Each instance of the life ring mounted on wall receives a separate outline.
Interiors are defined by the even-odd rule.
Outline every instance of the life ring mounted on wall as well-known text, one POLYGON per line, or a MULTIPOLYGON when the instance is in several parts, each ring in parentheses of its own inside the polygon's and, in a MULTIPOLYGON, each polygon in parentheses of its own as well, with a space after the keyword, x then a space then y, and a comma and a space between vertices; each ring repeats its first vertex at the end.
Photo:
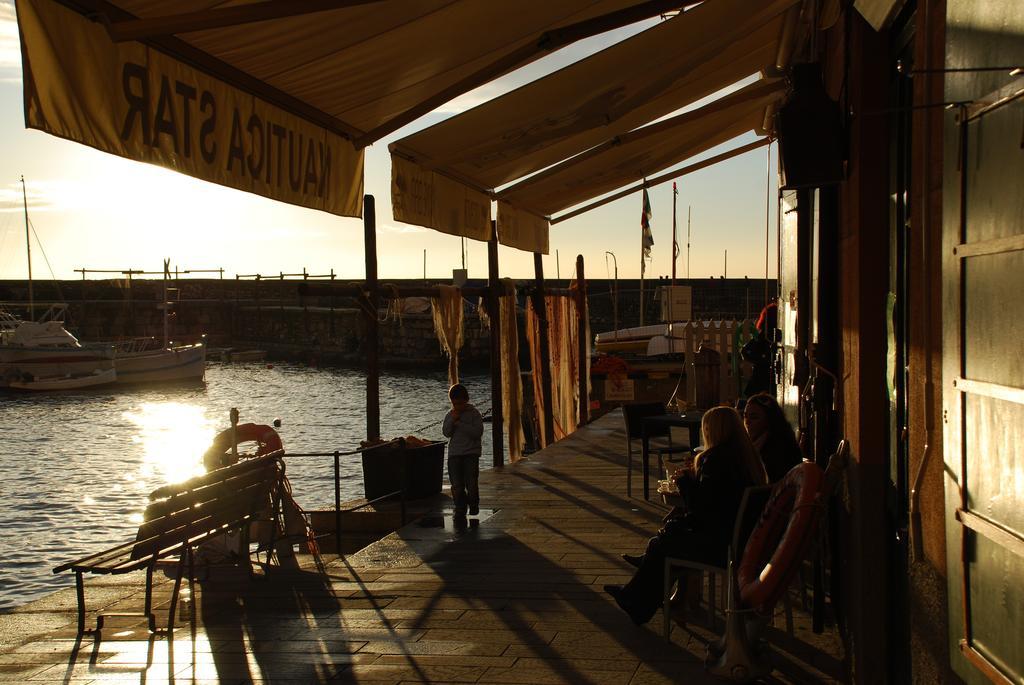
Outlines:
POLYGON ((823 505, 821 499, 823 472, 815 463, 804 462, 794 467, 777 485, 765 506, 758 524, 748 540, 737 573, 738 585, 741 605, 763 612, 769 610, 785 592, 791 579, 812 543, 823 505))
POLYGON ((203 462, 208 471, 235 463, 235 459, 232 453, 232 449, 241 443, 250 442, 257 442, 257 449, 254 456, 261 456, 283 450, 283 443, 280 436, 274 428, 263 424, 245 423, 225 430, 216 435, 211 446, 204 455, 203 462))

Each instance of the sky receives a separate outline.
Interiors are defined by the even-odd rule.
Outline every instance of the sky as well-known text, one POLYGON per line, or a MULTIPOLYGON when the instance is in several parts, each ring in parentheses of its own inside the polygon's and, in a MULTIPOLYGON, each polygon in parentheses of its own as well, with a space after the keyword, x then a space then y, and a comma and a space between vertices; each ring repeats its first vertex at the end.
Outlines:
MULTIPOLYGON (((159 271, 165 257, 180 270, 223 269, 230 279, 236 274, 337 273, 341 279, 364 277, 363 221, 289 205, 201 181, 154 166, 123 159, 24 127, 20 47, 13 0, 0 1, 0 279, 26 278, 27 266, 21 176, 25 177, 32 237, 33 278, 81 278, 75 269, 159 271)), ((776 147, 772 145, 770 170, 764 147, 684 177, 678 181, 677 228, 682 251, 676 275, 686 277, 686 216, 692 213, 690 261, 691 277, 765 277, 765 230, 769 229, 769 277, 775 277, 776 203, 765 200, 776 195, 776 147)), ((583 41, 460 97, 366 149, 364 191, 376 196, 379 276, 384 279, 423 277, 434 279, 450 278, 452 269, 462 266, 461 239, 396 221, 391 217, 388 143, 519 86, 652 25, 648 22, 583 41)), ((640 192, 551 227, 550 252, 543 260, 546 277, 571 278, 577 254, 583 254, 587 278, 612 276, 614 253, 620 279, 640 277, 640 192)), ((672 182, 649 189, 655 243, 645 277, 671 274, 672 182)), ((527 278, 534 276, 533 254, 502 246, 498 252, 502 277, 527 278)), ((471 278, 487 277, 487 244, 467 239, 467 267, 471 278)), ((751 134, 677 165, 682 166, 755 139, 751 134)))

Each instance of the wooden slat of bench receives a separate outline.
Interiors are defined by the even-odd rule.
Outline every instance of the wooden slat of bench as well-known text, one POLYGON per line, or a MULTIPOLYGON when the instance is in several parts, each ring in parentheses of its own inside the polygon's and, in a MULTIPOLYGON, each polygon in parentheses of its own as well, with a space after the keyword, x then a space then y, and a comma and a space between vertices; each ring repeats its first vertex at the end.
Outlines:
POLYGON ((185 498, 176 498, 162 502, 159 508, 150 504, 144 515, 144 523, 140 526, 137 541, 179 526, 181 521, 199 516, 198 511, 211 506, 217 506, 220 501, 228 501, 232 498, 255 489, 267 493, 272 491, 279 478, 279 473, 274 467, 256 472, 251 472, 238 479, 234 479, 195 491, 192 496, 185 498))
POLYGON ((113 550, 65 565, 65 569, 103 574, 119 574, 142 568, 152 561, 179 552, 184 544, 193 545, 244 525, 257 516, 257 509, 264 506, 265 491, 256 505, 252 498, 235 497, 233 505, 207 511, 196 519, 184 521, 177 527, 146 538, 142 541, 123 546, 114 554, 113 550))
POLYGON ((273 463, 264 465, 257 469, 247 469, 226 479, 219 479, 210 483, 197 485, 165 499, 158 500, 149 505, 144 514, 144 521, 150 521, 210 501, 215 500, 235 490, 241 489, 251 484, 256 483, 275 480, 278 476, 279 471, 273 463))
MULTIPOLYGON (((245 521, 252 517, 256 512, 270 510, 270 495, 273 484, 257 483, 240 492, 201 507, 184 511, 173 517, 168 517, 163 522, 173 524, 173 527, 162 530, 136 542, 131 557, 136 558, 147 556, 162 550, 194 539, 231 523, 245 521)), ((140 535, 144 531, 140 527, 140 535)))
MULTIPOLYGON (((74 570, 76 571, 90 568, 94 565, 101 568, 107 566, 113 560, 123 557, 130 558, 131 552, 136 542, 129 542, 118 546, 97 552, 64 564, 58 566, 53 569, 54 574, 60 573, 69 570, 74 570)), ((138 568, 145 566, 143 562, 138 568)))
MULTIPOLYGON (((237 523, 236 529, 252 518, 253 512, 263 509, 270 503, 269 495, 283 474, 283 465, 280 461, 280 452, 225 467, 182 483, 161 488, 152 494, 164 493, 164 503, 174 499, 174 493, 184 494, 201 488, 210 492, 226 492, 224 487, 205 488, 206 484, 217 486, 224 484, 236 486, 246 482, 244 489, 229 488, 232 497, 222 502, 232 507, 218 520, 214 519, 215 508, 183 510, 178 521, 169 520, 165 522, 172 527, 162 529, 164 534, 186 535, 197 542, 220 533, 229 523, 237 523), (207 524, 216 530, 197 532, 207 524), (186 527, 183 522, 191 520, 192 527, 186 527), (238 521, 225 520, 232 518, 238 521)), ((70 570, 100 573, 122 573, 142 568, 149 564, 154 552, 159 558, 177 550, 186 539, 166 540, 161 546, 154 545, 159 535, 150 530, 145 538, 115 546, 60 565, 53 569, 54 574, 70 570), (140 554, 140 544, 150 543, 150 555, 140 554)), ((204 500, 208 505, 212 500, 204 500)))
POLYGON ((280 457, 284 454, 282 450, 266 455, 241 461, 179 483, 164 486, 153 491, 150 495, 151 501, 172 497, 176 495, 205 485, 214 484, 235 477, 250 470, 257 470, 271 464, 276 466, 280 464, 280 457))

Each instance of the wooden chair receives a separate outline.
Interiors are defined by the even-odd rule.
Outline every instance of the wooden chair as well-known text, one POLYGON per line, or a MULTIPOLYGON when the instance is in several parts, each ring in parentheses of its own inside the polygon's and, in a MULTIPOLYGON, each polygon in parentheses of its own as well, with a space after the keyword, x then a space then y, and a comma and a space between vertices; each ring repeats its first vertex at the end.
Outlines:
MULTIPOLYGON (((676 558, 668 557, 665 561, 663 588, 663 627, 665 639, 669 641, 671 630, 671 603, 673 599, 674 572, 678 569, 687 569, 699 572, 702 576, 707 575, 709 590, 709 628, 714 629, 716 606, 716 579, 720 576, 722 581, 721 585, 725 589, 728 569, 724 567, 676 558)), ((744 491, 734 525, 730 550, 742 550, 751 532, 756 525, 763 509, 772 491, 772 485, 747 487, 744 491)))
MULTIPOLYGON (((665 405, 659 402, 647 403, 627 404, 622 406, 626 433, 627 461, 627 495, 631 498, 633 449, 633 440, 643 440, 643 422, 646 418, 665 415, 667 411, 665 405)), ((666 438, 668 443, 650 447, 651 451, 658 455, 659 473, 664 473, 664 464, 667 458, 674 454, 682 454, 691 451, 690 445, 673 445, 670 428, 666 427, 664 429, 658 428, 648 432, 648 438, 666 438)))

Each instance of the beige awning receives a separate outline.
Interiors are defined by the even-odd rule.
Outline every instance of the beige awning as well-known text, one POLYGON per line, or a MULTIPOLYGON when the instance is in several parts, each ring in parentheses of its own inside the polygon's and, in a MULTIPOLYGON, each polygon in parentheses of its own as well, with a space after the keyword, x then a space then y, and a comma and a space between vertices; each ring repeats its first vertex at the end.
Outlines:
POLYGON ((760 81, 703 107, 627 133, 505 189, 497 197, 519 208, 544 217, 658 172, 748 132, 760 132, 765 116, 765 110, 783 97, 786 88, 780 79, 760 81))
POLYGON ((362 147, 456 96, 577 39, 639 20, 688 2, 662 0, 519 0, 504 3, 482 0, 272 0, 234 3, 212 0, 19 0, 17 7, 24 57, 27 125, 128 158, 159 164, 206 180, 343 215, 358 215, 362 185, 362 147), (286 161, 290 145, 292 178, 277 165, 286 161))
POLYGON ((483 190, 492 190, 668 114, 756 73, 774 71, 787 11, 797 0, 712 0, 562 70, 392 144, 392 152, 483 190))

